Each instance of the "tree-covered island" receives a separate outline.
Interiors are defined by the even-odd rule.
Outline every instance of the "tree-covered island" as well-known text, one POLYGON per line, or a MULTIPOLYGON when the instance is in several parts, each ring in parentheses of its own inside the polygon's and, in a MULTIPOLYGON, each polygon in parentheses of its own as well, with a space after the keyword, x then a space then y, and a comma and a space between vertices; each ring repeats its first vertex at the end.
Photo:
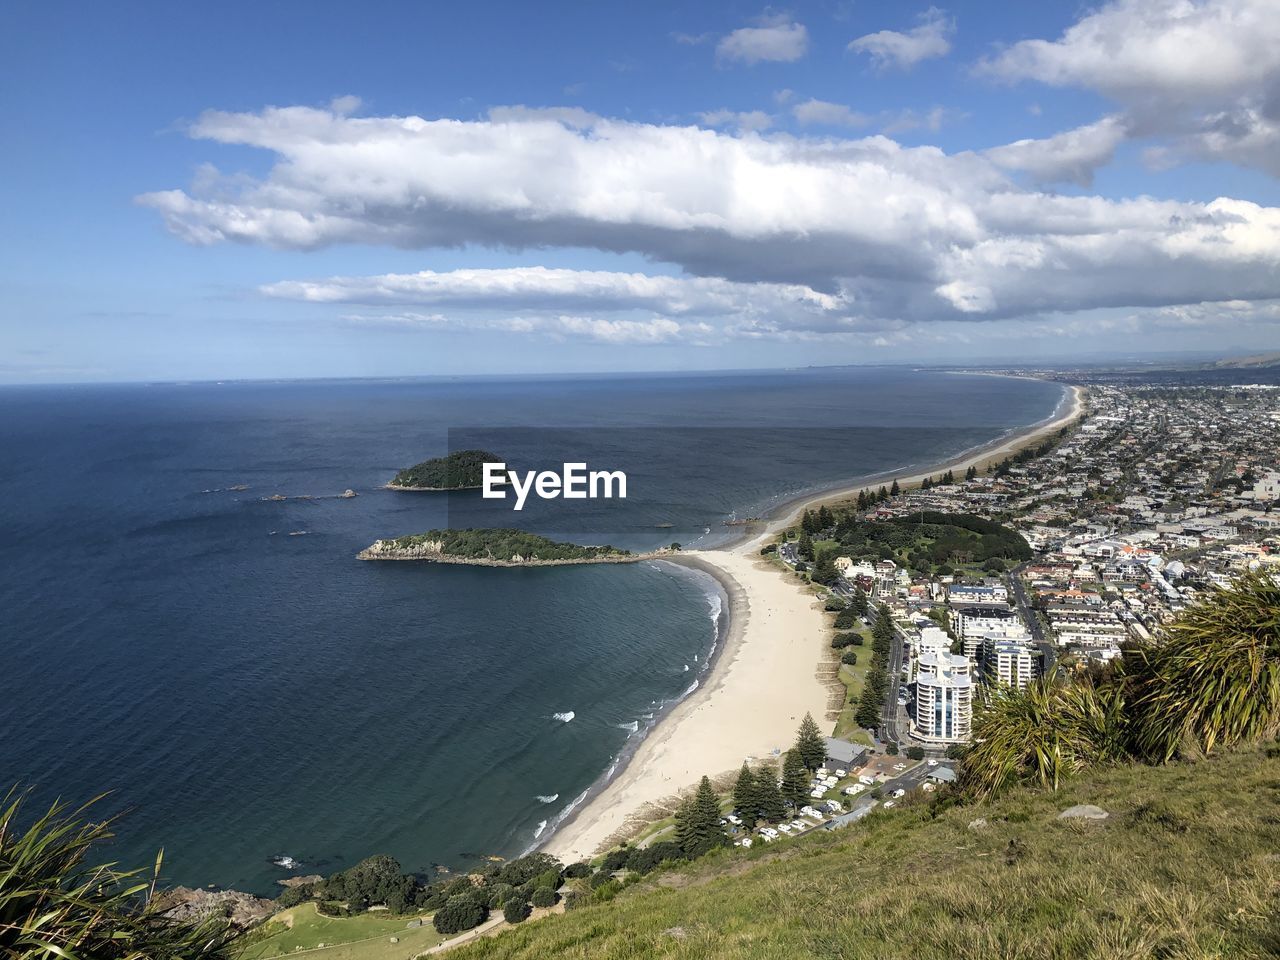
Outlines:
POLYGON ((443 491, 481 488, 483 482, 483 466, 486 462, 501 463, 503 458, 486 451, 473 449, 453 452, 443 457, 432 458, 402 470, 387 484, 387 488, 412 491, 443 491))
POLYGON ((557 541, 525 531, 506 528, 482 528, 478 529, 437 530, 393 539, 376 541, 357 556, 364 560, 419 560, 451 563, 502 566, 633 562, 671 553, 674 548, 639 554, 608 545, 583 545, 557 541))

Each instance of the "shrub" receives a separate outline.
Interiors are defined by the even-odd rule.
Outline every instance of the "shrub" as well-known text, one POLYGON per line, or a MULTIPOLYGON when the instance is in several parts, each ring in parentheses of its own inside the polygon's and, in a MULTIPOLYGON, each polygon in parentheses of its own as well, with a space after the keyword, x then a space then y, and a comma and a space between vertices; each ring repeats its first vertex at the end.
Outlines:
POLYGON ((540 887, 534 891, 531 900, 534 907, 545 908, 553 906, 556 901, 556 894, 554 890, 548 887, 540 887))
POLYGON ((852 608, 847 607, 839 613, 835 619, 835 626, 837 630, 849 630, 856 626, 859 620, 859 614, 852 608))
POLYGON ((832 595, 827 598, 824 605, 824 610, 831 612, 836 612, 844 610, 848 606, 847 601, 840 597, 832 595))
POLYGON ((589 879, 588 884, 589 888, 596 889, 613 879, 612 874, 607 871, 602 870, 597 872, 589 879))
POLYGON ((589 876, 592 872, 591 865, 585 862, 579 861, 565 867, 563 871, 563 876, 568 879, 574 879, 589 876))
POLYGON ((921 747, 913 746, 904 751, 907 757, 912 760, 917 761, 923 760, 925 756, 925 750, 921 747))
POLYGON ((1243 742, 1273 738, 1280 732, 1280 586, 1268 576, 1251 572, 1237 579, 1229 590, 1216 591, 1188 610, 1166 628, 1157 642, 1132 649, 1125 660, 1132 718, 1132 743, 1138 755, 1163 763, 1180 754, 1208 753, 1243 742))
MULTIPOLYGON (((139 871, 118 871, 114 864, 92 865, 85 860, 95 847, 112 840, 109 821, 89 822, 83 819, 88 805, 75 810, 59 802, 39 817, 26 816, 19 793, 10 792, 0 808, 0 955, 7 958, 72 957, 93 958, 183 958, 187 960, 222 960, 240 955, 241 945, 232 943, 224 918, 218 917, 199 924, 162 917, 163 899, 138 896, 155 880, 139 871)), ((157 858, 154 869, 158 876, 163 863, 157 858)))
POLYGON ((576 909, 589 901, 588 895, 580 891, 574 890, 567 893, 564 898, 564 908, 566 912, 576 909))
POLYGON ((862 639, 857 633, 849 632, 843 633, 836 633, 831 640, 831 647, 834 649, 842 649, 846 647, 861 643, 862 639))
POLYGON ((449 898, 447 902, 433 914, 433 925, 440 934, 451 934, 461 932, 478 926, 486 918, 487 910, 474 895, 459 894, 449 898))
POLYGON ((498 882, 489 884, 483 888, 490 908, 496 908, 502 906, 506 901, 510 899, 515 892, 515 888, 507 883, 498 882))
POLYGON ((1088 683, 1072 683, 1045 677, 1021 691, 1000 687, 985 694, 972 724, 973 742, 964 755, 961 785, 972 796, 985 797, 1012 783, 1029 782, 1054 789, 1086 765, 1124 758, 1124 701, 1119 685, 1097 688, 1088 683))
POLYGON ((605 857, 602 863, 601 870, 608 873, 612 873, 626 867, 631 851, 625 848, 621 848, 609 852, 605 857))
POLYGON ((503 909, 503 917, 508 923, 515 924, 521 923, 531 915, 532 909, 530 902, 521 898, 512 898, 507 901, 503 909))
POLYGON ((857 652, 852 650, 846 649, 841 656, 841 661, 843 664, 852 666, 857 664, 858 660, 857 652))

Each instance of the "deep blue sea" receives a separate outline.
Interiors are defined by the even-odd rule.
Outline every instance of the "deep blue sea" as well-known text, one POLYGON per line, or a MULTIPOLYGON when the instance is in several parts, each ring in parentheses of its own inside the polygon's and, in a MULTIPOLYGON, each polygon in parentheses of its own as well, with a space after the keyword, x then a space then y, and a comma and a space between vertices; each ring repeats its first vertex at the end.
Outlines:
POLYGON ((84 801, 109 790, 101 811, 124 813, 112 854, 128 864, 148 865, 162 846, 170 882, 278 893, 273 856, 292 855, 306 872, 329 873, 373 853, 390 853, 411 871, 519 853, 535 842, 698 677, 714 641, 719 598, 713 583, 665 563, 519 570, 355 561, 356 552, 374 540, 444 525, 515 523, 577 539, 642 549, 671 541, 710 546, 729 535, 726 518, 760 515, 785 498, 848 479, 935 462, 1053 413, 1063 388, 1039 381, 865 368, 706 375, 84 386, 0 389, 0 786, 29 785, 35 801, 84 801), (379 489, 399 468, 459 446, 462 438, 501 445, 500 454, 528 464, 570 456, 629 472, 628 500, 558 502, 524 518, 476 493, 412 494, 379 489), (265 500, 273 495, 329 497, 351 487, 356 499, 265 500))

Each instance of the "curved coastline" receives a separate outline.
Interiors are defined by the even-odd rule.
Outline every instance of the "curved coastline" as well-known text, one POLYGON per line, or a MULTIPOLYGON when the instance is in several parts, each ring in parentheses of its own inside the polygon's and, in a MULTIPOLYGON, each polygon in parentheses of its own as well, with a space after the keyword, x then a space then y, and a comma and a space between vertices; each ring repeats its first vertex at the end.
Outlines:
POLYGON ((925 478, 947 470, 978 469, 1012 454, 1079 420, 1085 413, 1085 391, 1079 386, 1065 385, 1063 397, 1050 417, 1010 432, 911 475, 884 472, 791 498, 770 508, 763 523, 741 528, 741 534, 709 550, 691 550, 662 560, 699 569, 716 578, 730 600, 721 613, 728 619, 724 637, 699 687, 657 719, 644 737, 574 804, 562 821, 552 826, 530 849, 545 849, 567 862, 590 857, 650 819, 645 814, 692 786, 703 773, 713 777, 735 769, 745 758, 765 759, 775 750, 784 750, 800 717, 807 711, 818 717, 825 713, 827 690, 816 669, 828 652, 826 620, 814 595, 757 555, 760 544, 794 523, 805 509, 846 501, 861 491, 896 478, 902 487, 917 486, 925 478), (787 669, 798 656, 806 674, 787 669))

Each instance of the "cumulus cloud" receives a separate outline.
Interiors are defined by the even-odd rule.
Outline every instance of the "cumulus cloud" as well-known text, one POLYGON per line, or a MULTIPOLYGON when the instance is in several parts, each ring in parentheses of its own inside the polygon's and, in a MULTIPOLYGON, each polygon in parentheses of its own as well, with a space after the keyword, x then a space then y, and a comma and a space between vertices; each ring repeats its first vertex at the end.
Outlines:
POLYGON ((810 99, 794 106, 792 112, 797 121, 803 125, 817 125, 855 127, 863 126, 870 122, 869 118, 846 105, 814 99, 810 99))
POLYGON ((938 8, 932 7, 919 16, 917 26, 905 32, 884 30, 857 38, 848 44, 848 49, 855 52, 869 54, 877 67, 882 69, 892 67, 909 69, 925 59, 945 56, 951 49, 950 38, 955 28, 954 21, 938 8))
POLYGON ((979 73, 1008 81, 1031 80, 1055 86, 1078 87, 1094 90, 1123 105, 1129 137, 1166 139, 1152 154, 1167 163, 1190 159, 1225 160, 1280 175, 1280 14, 1274 0, 1117 0, 1082 17, 1056 40, 1033 39, 1019 42, 978 64, 979 73))
POLYGON ((1113 158, 1116 149, 1126 137, 1127 129, 1123 118, 1112 116, 1090 124, 1041 139, 1025 139, 986 150, 985 155, 1000 167, 1026 173, 1038 183, 1072 182, 1086 187, 1092 184, 1094 172, 1113 158))
POLYGON ((716 46, 716 58, 721 62, 737 62, 753 65, 763 61, 784 62, 793 62, 802 58, 808 50, 808 33, 806 27, 784 15, 767 15, 758 19, 757 25, 738 29, 722 38, 716 46))
MULTIPOLYGON (((1052 195, 1025 188, 988 156, 901 145, 881 135, 852 140, 728 134, 692 126, 662 126, 596 118, 583 128, 542 113, 469 121, 407 117, 353 117, 293 106, 250 113, 207 112, 191 130, 198 138, 272 151, 277 161, 262 178, 202 176, 191 192, 173 189, 141 196, 179 237, 197 245, 230 241, 303 249, 353 242, 422 249, 477 244, 513 249, 580 247, 637 254, 681 268, 690 283, 623 274, 624 280, 555 274, 418 275, 363 283, 363 297, 430 296, 434 304, 472 297, 536 296, 539 286, 565 315, 588 313, 573 304, 613 297, 675 317, 721 296, 729 317, 743 305, 763 304, 751 322, 813 331, 881 328, 898 322, 1015 317, 1042 312, 1280 298, 1280 209, 1224 197, 1208 203, 1052 195)), ((1003 154, 1000 164, 1036 175, 1053 175, 1039 147, 1023 146, 1003 154)), ((361 281, 315 286, 314 297, 342 286, 348 298, 361 281)))

